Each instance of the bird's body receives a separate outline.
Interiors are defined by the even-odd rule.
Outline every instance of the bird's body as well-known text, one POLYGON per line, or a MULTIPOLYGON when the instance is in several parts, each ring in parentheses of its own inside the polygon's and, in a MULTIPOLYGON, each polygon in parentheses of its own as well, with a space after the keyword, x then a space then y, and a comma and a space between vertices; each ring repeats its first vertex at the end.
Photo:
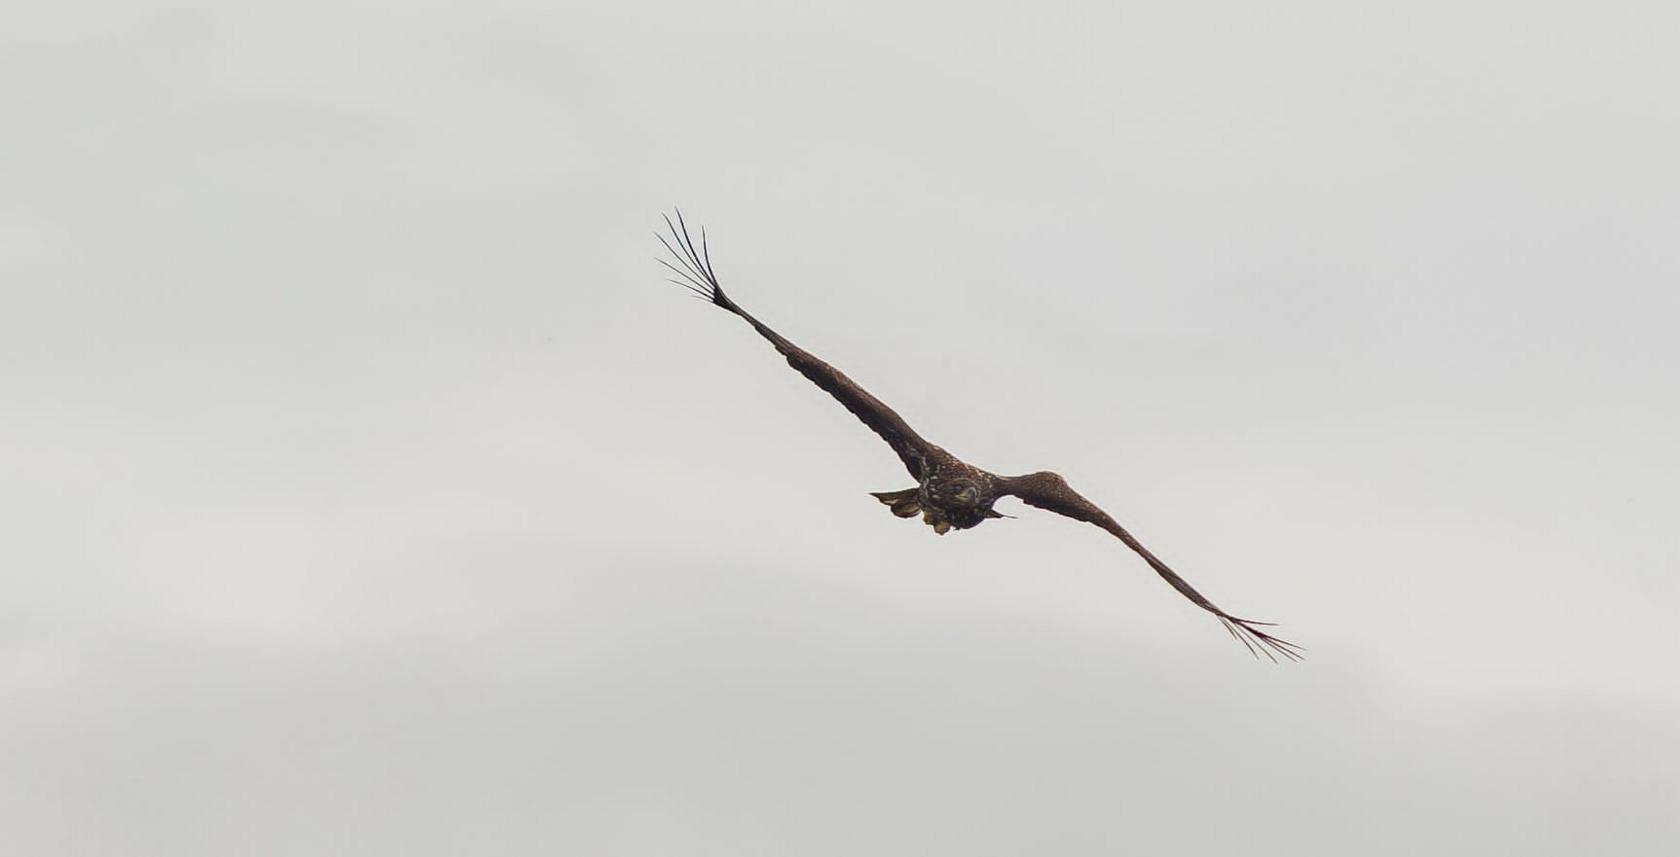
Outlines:
POLYGON ((1195 604, 1216 615, 1232 635, 1258 653, 1299 660, 1300 648, 1257 627, 1268 624, 1234 617, 1212 604, 1108 515, 1072 489, 1060 475, 1046 471, 1006 477, 974 466, 921 437, 894 411, 832 366, 791 343, 738 306, 724 293, 713 272, 703 234, 699 246, 692 241, 679 213, 676 222, 666 219, 673 240, 659 238, 678 264, 659 261, 680 278, 671 281, 743 319, 778 350, 793 368, 836 399, 892 447, 918 485, 914 487, 872 494, 898 517, 919 516, 939 534, 975 527, 989 519, 1006 517, 992 507, 1002 497, 1015 496, 1027 504, 1104 528, 1141 556, 1162 578, 1195 604))
POLYGON ((970 529, 990 518, 1004 517, 993 510, 993 504, 1007 493, 1005 487, 1007 479, 964 462, 939 447, 931 445, 921 458, 922 475, 916 487, 895 492, 872 493, 901 517, 910 517, 921 512, 924 521, 942 535, 950 529, 970 529))

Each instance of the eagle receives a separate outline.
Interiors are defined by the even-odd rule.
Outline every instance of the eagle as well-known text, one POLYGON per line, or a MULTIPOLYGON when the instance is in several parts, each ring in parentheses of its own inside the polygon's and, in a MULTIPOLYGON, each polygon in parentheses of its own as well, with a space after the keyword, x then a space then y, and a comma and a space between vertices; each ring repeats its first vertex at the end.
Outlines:
POLYGON ((1010 517, 994 510, 994 502, 1010 495, 1031 506, 1103 528, 1136 553, 1170 585, 1191 602, 1217 617, 1227 631, 1253 653, 1276 660, 1301 660, 1304 649, 1263 629, 1274 624, 1235 617, 1212 603, 1103 510, 1072 489, 1061 475, 1046 470, 1013 477, 996 474, 965 462, 916 433, 902 417, 839 370, 784 338, 738 305, 723 290, 713 270, 704 228, 700 227, 701 242, 695 243, 679 209, 674 217, 662 215, 670 235, 655 234, 671 258, 656 260, 674 275, 667 280, 747 322, 783 356, 790 366, 831 396, 878 435, 895 452, 917 484, 907 489, 870 493, 900 519, 918 516, 939 535, 975 527, 990 519, 1010 517))

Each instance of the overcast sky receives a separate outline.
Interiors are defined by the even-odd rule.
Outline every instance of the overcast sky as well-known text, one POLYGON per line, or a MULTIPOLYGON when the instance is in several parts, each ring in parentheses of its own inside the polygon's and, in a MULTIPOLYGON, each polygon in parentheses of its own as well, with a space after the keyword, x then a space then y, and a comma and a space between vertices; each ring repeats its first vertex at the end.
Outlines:
POLYGON ((1671 854, 1680 836, 1680 335, 1680 17, 1669 3, 1192 3, 312 2, 277 4, 17 3, 0 18, 0 851, 42 855, 366 855, 1671 854), (1257 662, 1102 531, 1004 501, 1020 517, 939 538, 866 495, 911 485, 891 452, 738 321, 664 283, 652 232, 673 203, 707 229, 716 269, 740 304, 883 397, 931 441, 999 473, 1057 469, 1233 613, 1271 620, 1310 653, 1299 666, 1257 662))

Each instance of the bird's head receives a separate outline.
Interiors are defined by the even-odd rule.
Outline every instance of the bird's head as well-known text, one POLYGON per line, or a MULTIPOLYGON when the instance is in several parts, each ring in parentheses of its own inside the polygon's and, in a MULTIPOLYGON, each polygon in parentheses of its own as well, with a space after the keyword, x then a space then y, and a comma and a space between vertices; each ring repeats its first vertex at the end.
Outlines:
POLYGON ((954 482, 955 491, 949 496, 953 511, 960 511, 960 518, 977 521, 992 518, 1001 518, 1012 517, 995 511, 992 507, 995 497, 987 499, 980 486, 964 480, 954 482))
POLYGON ((966 480, 954 480, 951 485, 955 490, 949 494, 950 500, 959 507, 971 509, 977 507, 980 502, 981 492, 978 485, 966 480))

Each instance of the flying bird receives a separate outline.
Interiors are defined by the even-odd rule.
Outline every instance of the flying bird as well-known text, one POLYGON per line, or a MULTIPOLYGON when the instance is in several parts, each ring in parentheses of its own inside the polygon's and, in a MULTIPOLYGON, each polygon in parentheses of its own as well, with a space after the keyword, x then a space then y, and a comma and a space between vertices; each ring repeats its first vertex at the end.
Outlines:
POLYGON ((673 258, 657 260, 676 276, 669 280, 747 322, 784 357, 790 366, 833 397, 884 440, 897 455, 918 484, 901 490, 870 493, 901 519, 918 516, 938 534, 975 527, 989 519, 1011 517, 995 511, 992 505, 1002 497, 1014 496, 1029 505, 1101 527, 1129 547, 1185 598, 1216 616, 1230 634, 1252 652, 1273 659, 1301 660, 1303 649, 1262 629, 1273 624, 1232 616, 1208 600, 1108 514, 1075 491, 1057 474, 1046 470, 1019 476, 1002 476, 968 464, 917 434, 897 413, 837 369, 789 341, 749 314, 725 294, 714 272, 703 227, 699 244, 695 244, 679 210, 675 219, 664 217, 670 236, 655 234, 673 258))

